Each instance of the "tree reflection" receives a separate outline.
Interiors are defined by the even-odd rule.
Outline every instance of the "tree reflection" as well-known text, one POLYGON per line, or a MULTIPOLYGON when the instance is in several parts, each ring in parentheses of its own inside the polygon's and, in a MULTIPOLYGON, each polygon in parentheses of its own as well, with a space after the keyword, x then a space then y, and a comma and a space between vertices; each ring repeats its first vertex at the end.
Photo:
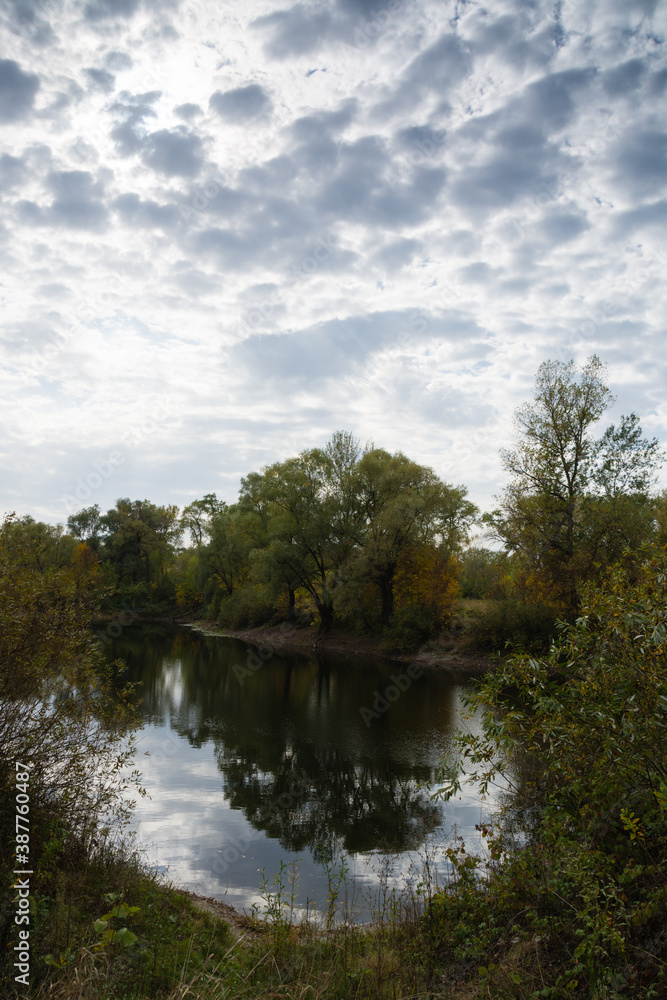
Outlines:
POLYGON ((316 858, 341 848, 353 854, 373 850, 403 851, 417 849, 440 822, 441 810, 418 785, 435 777, 431 750, 425 751, 425 733, 451 728, 453 719, 453 689, 444 678, 425 678, 416 683, 370 726, 364 725, 359 708, 371 705, 376 691, 384 689, 400 665, 388 663, 363 663, 331 657, 273 656, 241 684, 238 669, 252 652, 244 643, 205 637, 182 630, 146 634, 137 626, 114 647, 113 655, 126 659, 131 679, 141 680, 144 718, 157 725, 168 725, 197 748, 211 741, 229 804, 242 812, 250 823, 293 853, 309 848, 316 858))

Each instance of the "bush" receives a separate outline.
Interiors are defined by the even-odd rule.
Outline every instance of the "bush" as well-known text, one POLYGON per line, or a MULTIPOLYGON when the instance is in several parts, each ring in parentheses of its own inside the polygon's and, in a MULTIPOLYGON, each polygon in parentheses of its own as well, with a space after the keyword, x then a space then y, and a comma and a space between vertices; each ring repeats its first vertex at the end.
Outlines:
POLYGON ((438 630, 438 624, 432 612, 421 604, 408 604, 393 613, 392 623, 383 633, 383 647, 389 651, 411 652, 417 649, 426 641, 434 636, 438 630))
MULTIPOLYGON (((473 700, 484 712, 482 732, 458 736, 459 762, 443 770, 445 799, 459 794, 463 774, 485 790, 503 774, 514 790, 510 805, 497 815, 491 846, 492 869, 487 879, 466 887, 474 900, 442 898, 436 914, 444 939, 460 941, 460 959, 478 961, 494 954, 509 927, 517 942, 533 943, 548 937, 549 977, 543 989, 531 996, 613 998, 620 994, 649 999, 665 996, 667 949, 664 932, 667 916, 667 551, 647 551, 627 565, 615 567, 603 585, 584 587, 579 618, 565 627, 545 657, 515 656, 488 673, 473 700), (481 905, 503 923, 481 941, 478 916, 481 905), (522 849, 512 848, 511 835, 518 818, 524 835, 522 849)), ((499 976, 487 995, 493 995, 503 970, 484 961, 484 977, 499 976)))
POLYGON ((490 602, 483 610, 472 612, 467 618, 464 628, 469 645, 480 651, 493 652, 502 652, 508 649, 513 652, 521 652, 540 653, 548 650, 557 633, 557 613, 554 607, 545 603, 527 604, 514 600, 490 602))
POLYGON ((222 628, 239 629, 256 627, 270 623, 275 615, 275 607, 273 602, 263 590, 250 587, 242 587, 221 602, 217 621, 222 628))

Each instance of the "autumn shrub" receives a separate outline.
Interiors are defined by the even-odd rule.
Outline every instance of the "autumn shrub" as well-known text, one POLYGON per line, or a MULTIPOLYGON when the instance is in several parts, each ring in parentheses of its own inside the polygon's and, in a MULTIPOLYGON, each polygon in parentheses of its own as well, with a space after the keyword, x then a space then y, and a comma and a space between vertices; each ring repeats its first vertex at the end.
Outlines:
POLYGON ((406 604, 394 613, 391 625, 384 630, 382 645, 388 651, 410 652, 416 650, 425 642, 437 634, 439 627, 438 622, 430 609, 420 604, 406 604))
POLYGON ((270 623, 275 615, 275 605, 271 595, 262 588, 251 586, 245 586, 237 590, 231 595, 221 601, 218 613, 218 623, 222 628, 241 629, 261 626, 270 623))
POLYGON ((119 664, 107 663, 90 628, 100 595, 95 586, 85 586, 83 565, 40 569, 28 549, 34 542, 26 540, 26 549, 4 544, 12 521, 0 531, 0 894, 2 956, 11 956, 6 947, 17 928, 6 918, 12 911, 14 870, 22 864, 30 869, 31 898, 40 899, 42 909, 48 909, 53 879, 60 854, 76 842, 84 851, 105 835, 106 828, 124 817, 123 792, 130 785, 137 787, 137 775, 128 771, 133 752, 131 731, 136 721, 129 688, 123 685, 119 664), (29 835, 16 830, 15 812, 26 815, 29 835))
POLYGON ((551 605, 542 603, 534 604, 527 604, 515 599, 488 602, 483 609, 473 611, 465 618, 465 634, 468 644, 478 650, 488 652, 516 652, 520 651, 536 653, 546 652, 557 633, 557 610, 551 605))
POLYGON ((502 776, 512 789, 510 803, 501 811, 493 838, 495 856, 486 879, 467 889, 476 896, 467 909, 476 914, 482 899, 497 921, 493 934, 480 944, 478 922, 468 920, 455 896, 441 899, 436 917, 443 941, 456 930, 459 957, 468 957, 484 968, 491 994, 500 987, 507 961, 491 966, 509 939, 527 946, 534 958, 527 974, 537 982, 542 944, 541 992, 531 996, 605 998, 627 995, 648 1000, 665 995, 667 984, 667 763, 667 551, 647 548, 611 570, 602 585, 583 588, 579 619, 565 626, 545 657, 523 655, 510 658, 486 677, 473 701, 485 707, 483 731, 458 737, 458 774, 450 769, 443 793, 447 799, 461 788, 462 774, 485 790, 502 776), (523 830, 523 846, 511 842, 518 816, 523 830))

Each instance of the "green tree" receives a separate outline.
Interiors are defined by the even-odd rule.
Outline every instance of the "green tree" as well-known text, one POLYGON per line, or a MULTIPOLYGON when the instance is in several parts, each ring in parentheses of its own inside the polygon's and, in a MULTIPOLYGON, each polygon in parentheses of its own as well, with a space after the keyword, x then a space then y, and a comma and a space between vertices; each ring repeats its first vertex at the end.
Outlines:
POLYGON ((183 531, 188 531, 192 542, 195 547, 200 548, 205 544, 207 539, 210 535, 211 520, 214 515, 224 512, 227 507, 226 503, 218 499, 215 493, 207 494, 201 499, 195 500, 185 507, 181 516, 181 527, 183 531))
POLYGON ((520 406, 515 415, 518 438, 516 449, 501 452, 504 466, 513 477, 502 497, 501 509, 486 517, 509 550, 520 554, 527 565, 548 580, 554 597, 569 617, 577 611, 579 582, 615 559, 624 543, 637 543, 649 529, 649 488, 659 456, 658 442, 643 439, 637 416, 623 417, 620 427, 611 426, 598 441, 591 432, 612 399, 605 381, 606 370, 594 355, 580 371, 573 363, 546 361, 538 369, 534 402, 520 406))
MULTIPOLYGON (((28 854, 33 900, 42 897, 49 877, 49 856, 62 847, 63 838, 74 838, 87 847, 109 820, 123 812, 122 793, 127 784, 136 785, 137 775, 126 770, 134 750, 129 732, 137 720, 130 703, 130 694, 118 681, 117 665, 106 664, 90 627, 97 605, 96 589, 79 585, 77 568, 38 567, 32 558, 30 539, 24 541, 22 553, 9 520, 0 531, 0 819, 1 913, 15 911, 12 871, 21 865, 16 859, 28 854), (18 773, 28 775, 20 780, 28 785, 29 811, 25 823, 30 832, 29 841, 15 828, 18 773), (16 848, 28 842, 29 850, 16 848)), ((1 934, 4 953, 11 922, 7 922, 1 934)))
POLYGON ((262 557, 264 571, 287 583, 291 590, 301 586, 313 599, 323 628, 333 623, 334 614, 331 584, 333 576, 340 563, 342 548, 336 528, 338 500, 328 487, 331 480, 332 464, 330 457, 321 449, 312 449, 242 480, 240 502, 246 509, 254 511, 259 523, 258 528, 266 532, 266 545, 262 557))
POLYGON ((179 508, 175 505, 158 506, 148 501, 131 501, 124 497, 100 519, 105 534, 104 543, 104 554, 112 562, 120 582, 129 580, 133 583, 156 583, 165 576, 174 554, 174 546, 180 537, 179 508))
POLYGON ((410 545, 431 546, 437 544, 447 555, 457 551, 465 540, 469 526, 478 512, 474 504, 467 500, 465 488, 445 485, 431 469, 413 462, 400 452, 393 455, 382 449, 372 448, 361 457, 354 470, 353 490, 356 506, 356 517, 350 518, 344 529, 355 545, 348 562, 349 575, 375 583, 380 590, 382 623, 389 625, 394 605, 394 580, 401 553, 410 545))
POLYGON ((92 549, 98 549, 103 528, 101 520, 101 511, 99 505, 96 504, 83 509, 68 517, 67 522, 68 531, 76 538, 87 543, 92 549))

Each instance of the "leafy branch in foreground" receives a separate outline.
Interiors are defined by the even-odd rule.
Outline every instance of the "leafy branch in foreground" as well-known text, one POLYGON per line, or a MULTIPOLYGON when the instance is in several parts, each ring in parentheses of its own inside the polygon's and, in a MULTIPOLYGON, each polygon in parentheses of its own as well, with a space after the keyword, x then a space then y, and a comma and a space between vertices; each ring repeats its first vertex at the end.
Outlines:
MULTIPOLYGON (((657 997, 667 974, 667 944, 663 934, 667 913, 667 549, 647 549, 611 569, 601 587, 584 587, 579 618, 565 627, 545 658, 513 657, 485 679, 473 700, 486 706, 483 732, 459 737, 459 767, 486 789, 502 773, 516 786, 512 801, 501 813, 493 839, 495 855, 488 880, 466 888, 501 920, 496 937, 508 933, 549 939, 549 955, 558 967, 551 977, 556 996, 575 995, 610 998, 628 988, 633 996, 657 997), (518 816, 527 839, 523 848, 512 844, 509 833, 518 816)), ((462 775, 450 769, 441 794, 447 799, 460 790, 462 775)), ((450 928, 457 898, 440 899, 441 920, 450 928)))

